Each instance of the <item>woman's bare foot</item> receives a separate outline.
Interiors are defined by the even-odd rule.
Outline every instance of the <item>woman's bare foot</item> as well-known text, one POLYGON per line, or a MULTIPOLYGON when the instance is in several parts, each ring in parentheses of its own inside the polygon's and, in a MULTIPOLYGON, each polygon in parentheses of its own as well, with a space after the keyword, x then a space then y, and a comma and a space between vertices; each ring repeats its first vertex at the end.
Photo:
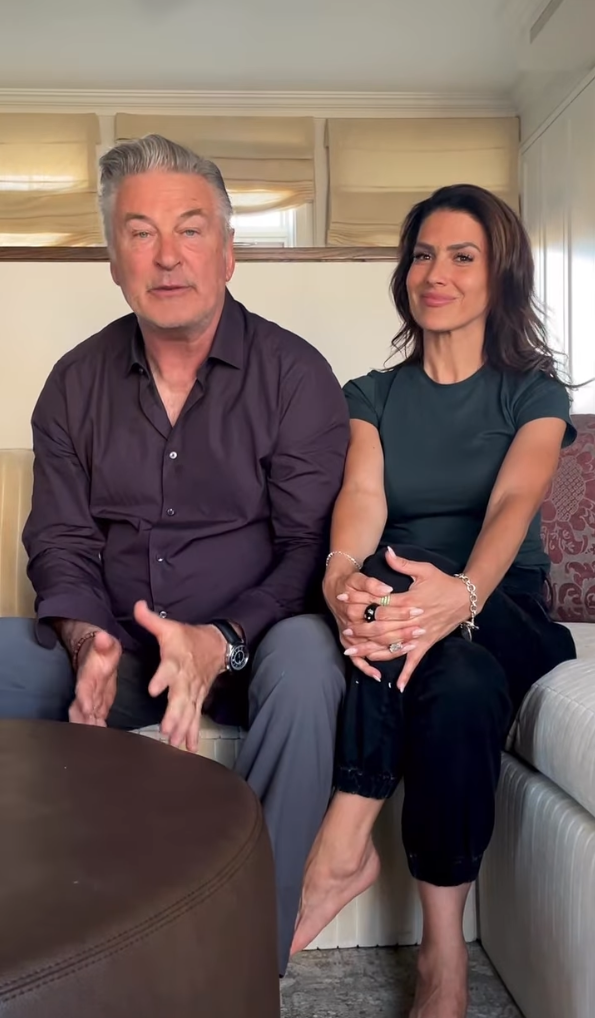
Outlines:
POLYGON ((380 861, 371 837, 367 841, 363 851, 357 859, 338 859, 335 845, 332 852, 326 847, 324 838, 317 840, 306 867, 301 903, 291 950, 292 955, 306 948, 339 912, 342 908, 376 881, 380 871, 380 861))
POLYGON ((414 1005, 409 1018, 466 1018, 468 999, 467 977, 468 967, 468 955, 466 945, 462 942, 445 952, 438 952, 422 945, 418 959, 418 975, 414 1005))

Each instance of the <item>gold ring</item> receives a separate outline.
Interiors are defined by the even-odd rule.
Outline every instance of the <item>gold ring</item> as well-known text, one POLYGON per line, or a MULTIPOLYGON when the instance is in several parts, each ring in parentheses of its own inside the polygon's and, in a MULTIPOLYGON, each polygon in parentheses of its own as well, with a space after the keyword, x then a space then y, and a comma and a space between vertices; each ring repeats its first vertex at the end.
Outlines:
POLYGON ((386 607, 390 605, 391 596, 392 595, 389 594, 382 596, 380 600, 380 605, 386 607))

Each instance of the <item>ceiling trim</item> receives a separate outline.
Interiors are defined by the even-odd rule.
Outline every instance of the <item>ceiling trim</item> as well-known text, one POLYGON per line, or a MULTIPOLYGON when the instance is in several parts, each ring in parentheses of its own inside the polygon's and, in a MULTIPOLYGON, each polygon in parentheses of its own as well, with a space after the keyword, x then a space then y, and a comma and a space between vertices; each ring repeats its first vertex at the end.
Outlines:
POLYGON ((521 32, 528 30, 531 26, 544 11, 550 0, 501 0, 501 5, 503 14, 508 24, 521 32))
POLYGON ((88 111, 106 115, 124 112, 216 115, 300 115, 326 117, 471 117, 514 116, 517 111, 511 95, 503 94, 461 94, 387 92, 227 91, 86 90, 50 89, 41 90, 0 88, 0 108, 5 112, 76 112, 88 111))

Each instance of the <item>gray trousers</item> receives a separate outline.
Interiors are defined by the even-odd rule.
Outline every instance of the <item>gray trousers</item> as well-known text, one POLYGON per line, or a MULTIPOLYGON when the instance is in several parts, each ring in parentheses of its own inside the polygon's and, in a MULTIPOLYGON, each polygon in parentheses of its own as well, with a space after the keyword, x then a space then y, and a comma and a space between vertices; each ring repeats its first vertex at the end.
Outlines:
MULTIPOLYGON (((280 974, 285 973, 299 901, 304 864, 327 807, 331 791, 337 714, 344 691, 343 658, 332 633, 322 618, 311 615, 288 619, 273 627, 256 651, 248 693, 248 730, 236 764, 236 771, 245 778, 262 802, 275 858, 278 901, 280 974)), ((68 656, 60 644, 48 651, 36 642, 32 620, 3 617, 0 621, 0 718, 16 718, 66 720, 74 689, 74 677, 68 656)), ((165 696, 154 701, 146 690, 154 669, 132 655, 124 653, 118 673, 118 693, 107 723, 113 727, 134 728, 160 722, 165 706, 165 696)))

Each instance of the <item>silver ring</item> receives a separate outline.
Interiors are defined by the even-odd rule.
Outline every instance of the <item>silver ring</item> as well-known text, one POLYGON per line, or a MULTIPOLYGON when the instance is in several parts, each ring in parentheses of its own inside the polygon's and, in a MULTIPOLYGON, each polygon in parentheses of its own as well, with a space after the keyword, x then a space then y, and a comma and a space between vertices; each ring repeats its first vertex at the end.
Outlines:
POLYGON ((388 648, 390 653, 393 654, 398 653, 403 648, 403 644, 400 640, 399 642, 391 643, 388 648))

